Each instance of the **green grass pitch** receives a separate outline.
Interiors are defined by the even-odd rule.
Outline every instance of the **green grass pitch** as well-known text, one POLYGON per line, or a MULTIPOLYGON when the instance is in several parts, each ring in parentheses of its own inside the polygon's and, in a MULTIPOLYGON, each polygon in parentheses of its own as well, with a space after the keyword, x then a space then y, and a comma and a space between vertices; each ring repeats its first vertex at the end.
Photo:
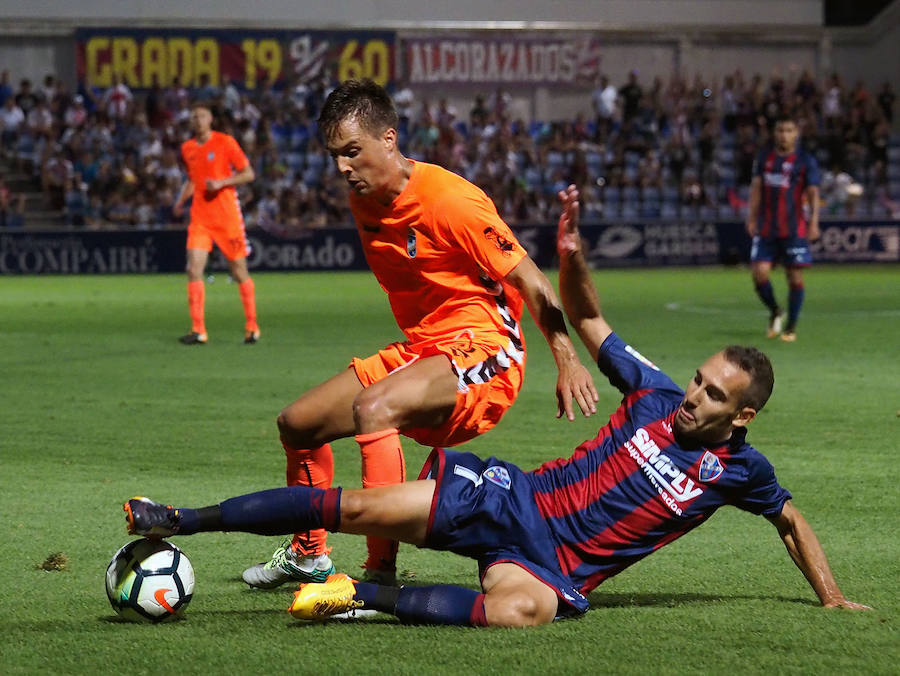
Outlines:
MULTIPOLYGON (((874 606, 872 613, 822 610, 768 521, 725 507, 700 529, 629 569, 591 594, 592 609, 585 617, 525 631, 402 626, 388 616, 361 623, 302 624, 286 615, 290 591, 252 592, 238 580, 242 568, 269 555, 279 540, 240 534, 207 534, 176 540, 194 564, 198 585, 184 622, 156 627, 117 622, 103 591, 103 573, 111 555, 127 540, 120 503, 135 494, 197 507, 235 494, 282 485, 284 461, 274 421, 280 409, 312 385, 399 336, 382 292, 369 274, 262 274, 255 276, 263 341, 254 346, 242 346, 242 317, 237 289, 220 275, 207 288, 208 346, 185 348, 174 340, 189 327, 182 276, 0 278, 0 374, 0 672, 84 674, 308 673, 312 674, 549 673, 671 674, 694 673, 897 673, 900 645, 897 615, 900 605, 900 417, 900 268, 820 266, 807 273, 807 300, 796 344, 764 340, 765 311, 755 298, 747 269, 607 270, 595 275, 609 321, 624 338, 684 384, 704 358, 729 342, 756 344, 769 352, 776 369, 776 393, 750 430, 749 439, 769 457, 795 502, 816 530, 847 598, 874 606), (56 551, 66 554, 66 570, 47 572, 37 566, 56 551)), ((598 374, 599 414, 571 423, 555 419, 555 373, 548 349, 528 319, 529 367, 521 398, 496 429, 465 447, 482 455, 496 454, 527 468, 570 453, 576 444, 593 436, 616 406, 619 396, 598 374)), ((405 583, 478 585, 474 561, 403 546, 400 563, 405 583)), ((363 538, 337 535, 330 538, 338 568, 354 573, 364 557, 363 538)), ((334 443, 338 483, 359 486, 359 450, 347 440, 334 443)), ((407 461, 413 475, 429 450, 406 440, 407 461)), ((780 298, 787 292, 780 274, 774 281, 780 298)))

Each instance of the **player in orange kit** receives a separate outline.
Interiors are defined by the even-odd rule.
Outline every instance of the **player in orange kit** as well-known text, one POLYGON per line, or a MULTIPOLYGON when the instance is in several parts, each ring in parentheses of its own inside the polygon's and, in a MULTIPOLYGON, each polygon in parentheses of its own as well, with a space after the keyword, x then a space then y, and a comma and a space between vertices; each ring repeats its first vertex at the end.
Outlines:
POLYGON ((192 325, 191 331, 179 340, 186 345, 205 344, 208 340, 204 317, 205 292, 203 274, 213 243, 217 245, 227 260, 232 278, 237 282, 245 315, 244 343, 251 344, 259 341, 260 333, 257 322, 254 284, 248 272, 246 257, 250 251, 244 228, 244 223, 235 187, 254 181, 254 172, 241 148, 232 136, 212 130, 213 113, 207 105, 199 103, 192 106, 191 121, 194 137, 182 144, 181 153, 187 168, 188 177, 173 208, 174 215, 181 217, 186 201, 193 196, 186 246, 187 250, 188 301, 192 325))
MULTIPOLYGON (((318 123, 336 166, 351 188, 350 205, 369 265, 386 293, 405 341, 393 343, 371 357, 353 359, 350 368, 310 390, 282 411, 277 422, 287 458, 287 485, 330 486, 334 475, 330 441, 354 435, 361 448, 363 488, 394 484, 406 480, 400 433, 428 446, 458 445, 492 428, 514 401, 523 383, 525 347, 520 325, 523 299, 550 346, 559 371, 557 384, 558 414, 574 420, 573 397, 585 416, 594 412, 597 395, 591 377, 578 360, 552 286, 523 249, 484 192, 461 177, 435 165, 409 160, 402 155, 397 144, 397 114, 386 91, 371 81, 348 81, 341 85, 327 98, 318 123)), ((296 534, 293 542, 278 548, 270 561, 245 569, 242 579, 253 587, 271 588, 290 580, 321 581, 334 571, 323 529, 296 534)), ((396 570, 396 541, 369 537, 365 578, 391 584, 396 570)))

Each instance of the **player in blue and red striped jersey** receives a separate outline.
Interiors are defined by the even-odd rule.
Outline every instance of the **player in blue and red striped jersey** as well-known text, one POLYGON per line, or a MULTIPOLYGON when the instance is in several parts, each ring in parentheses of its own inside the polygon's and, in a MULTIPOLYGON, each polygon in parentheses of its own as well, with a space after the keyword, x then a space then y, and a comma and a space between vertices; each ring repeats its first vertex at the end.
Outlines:
POLYGON ((218 530, 276 534, 318 526, 333 531, 393 538, 427 548, 452 551, 479 561, 482 591, 448 585, 397 588, 355 581, 341 574, 299 587, 290 609, 292 616, 320 620, 338 613, 368 609, 392 613, 405 622, 485 626, 527 626, 585 612, 589 605, 585 595, 610 577, 700 525, 720 507, 728 504, 766 517, 775 525, 788 551, 825 607, 866 608, 843 598, 817 538, 777 480, 770 462, 745 441, 746 428, 769 398, 774 378, 768 358, 753 348, 731 346, 707 359, 684 391, 613 332, 600 312, 599 302, 579 244, 577 190, 572 186, 559 195, 565 204, 558 237, 561 297, 568 318, 610 382, 624 394, 623 403, 595 438, 580 445, 570 458, 551 461, 530 473, 502 460, 442 449, 433 450, 418 481, 366 490, 319 489, 297 486, 257 492, 200 509, 182 509, 135 497, 124 505, 129 532, 160 537, 218 530))
POLYGON ((770 311, 767 337, 774 338, 780 335, 783 341, 792 342, 796 340, 796 325, 805 295, 802 270, 812 264, 809 242, 819 239, 819 194, 820 172, 815 158, 798 146, 798 128, 795 120, 788 114, 777 117, 774 130, 775 143, 772 149, 761 151, 754 164, 746 228, 752 239, 751 258, 752 274, 757 294, 770 311), (785 267, 789 289, 787 323, 784 327, 785 315, 775 298, 769 277, 773 264, 780 260, 785 267))

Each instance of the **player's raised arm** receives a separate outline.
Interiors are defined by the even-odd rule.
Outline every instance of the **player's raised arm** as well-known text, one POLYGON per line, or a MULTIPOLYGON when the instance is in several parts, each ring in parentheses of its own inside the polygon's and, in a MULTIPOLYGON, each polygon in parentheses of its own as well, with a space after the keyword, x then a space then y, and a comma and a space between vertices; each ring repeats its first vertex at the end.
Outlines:
POLYGON ((578 225, 579 216, 578 191, 573 184, 557 195, 564 206, 559 221, 557 239, 557 249, 560 259, 560 295, 567 318, 589 351, 592 357, 596 360, 601 343, 613 332, 601 314, 600 302, 581 249, 581 241, 578 225))
POLYGON ((506 280, 520 292, 535 322, 542 332, 554 356, 558 369, 557 394, 558 406, 557 417, 564 415, 570 420, 574 420, 573 397, 586 417, 596 412, 595 403, 599 398, 591 376, 587 369, 581 364, 567 330, 558 299, 550 283, 531 258, 526 256, 514 269, 507 274, 506 280))
POLYGON ((825 608, 845 608, 857 610, 869 610, 870 607, 849 601, 844 597, 836 582, 828 564, 824 551, 812 529, 797 509, 792 505, 791 501, 786 501, 780 515, 769 519, 777 529, 792 559, 804 575, 825 608))

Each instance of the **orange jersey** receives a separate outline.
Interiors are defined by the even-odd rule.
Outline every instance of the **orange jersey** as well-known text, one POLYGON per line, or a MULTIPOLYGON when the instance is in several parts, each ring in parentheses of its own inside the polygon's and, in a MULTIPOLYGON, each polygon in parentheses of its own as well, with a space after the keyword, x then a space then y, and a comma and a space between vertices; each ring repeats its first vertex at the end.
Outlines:
POLYGON ((213 192, 205 190, 206 179, 222 180, 229 177, 235 172, 243 171, 249 164, 248 159, 234 138, 226 134, 212 131, 208 140, 202 145, 192 138, 181 145, 181 153, 187 169, 188 177, 194 187, 191 210, 191 221, 212 225, 243 225, 236 189, 232 186, 213 192))
POLYGON ((458 175, 432 164, 415 162, 408 183, 400 195, 387 207, 351 192, 350 204, 369 266, 388 296, 396 321, 406 337, 413 344, 434 344, 448 341, 464 331, 478 343, 505 347, 512 331, 517 343, 521 342, 518 323, 522 312, 522 300, 518 292, 501 280, 526 256, 526 252, 499 216, 495 206, 483 191, 458 175))

